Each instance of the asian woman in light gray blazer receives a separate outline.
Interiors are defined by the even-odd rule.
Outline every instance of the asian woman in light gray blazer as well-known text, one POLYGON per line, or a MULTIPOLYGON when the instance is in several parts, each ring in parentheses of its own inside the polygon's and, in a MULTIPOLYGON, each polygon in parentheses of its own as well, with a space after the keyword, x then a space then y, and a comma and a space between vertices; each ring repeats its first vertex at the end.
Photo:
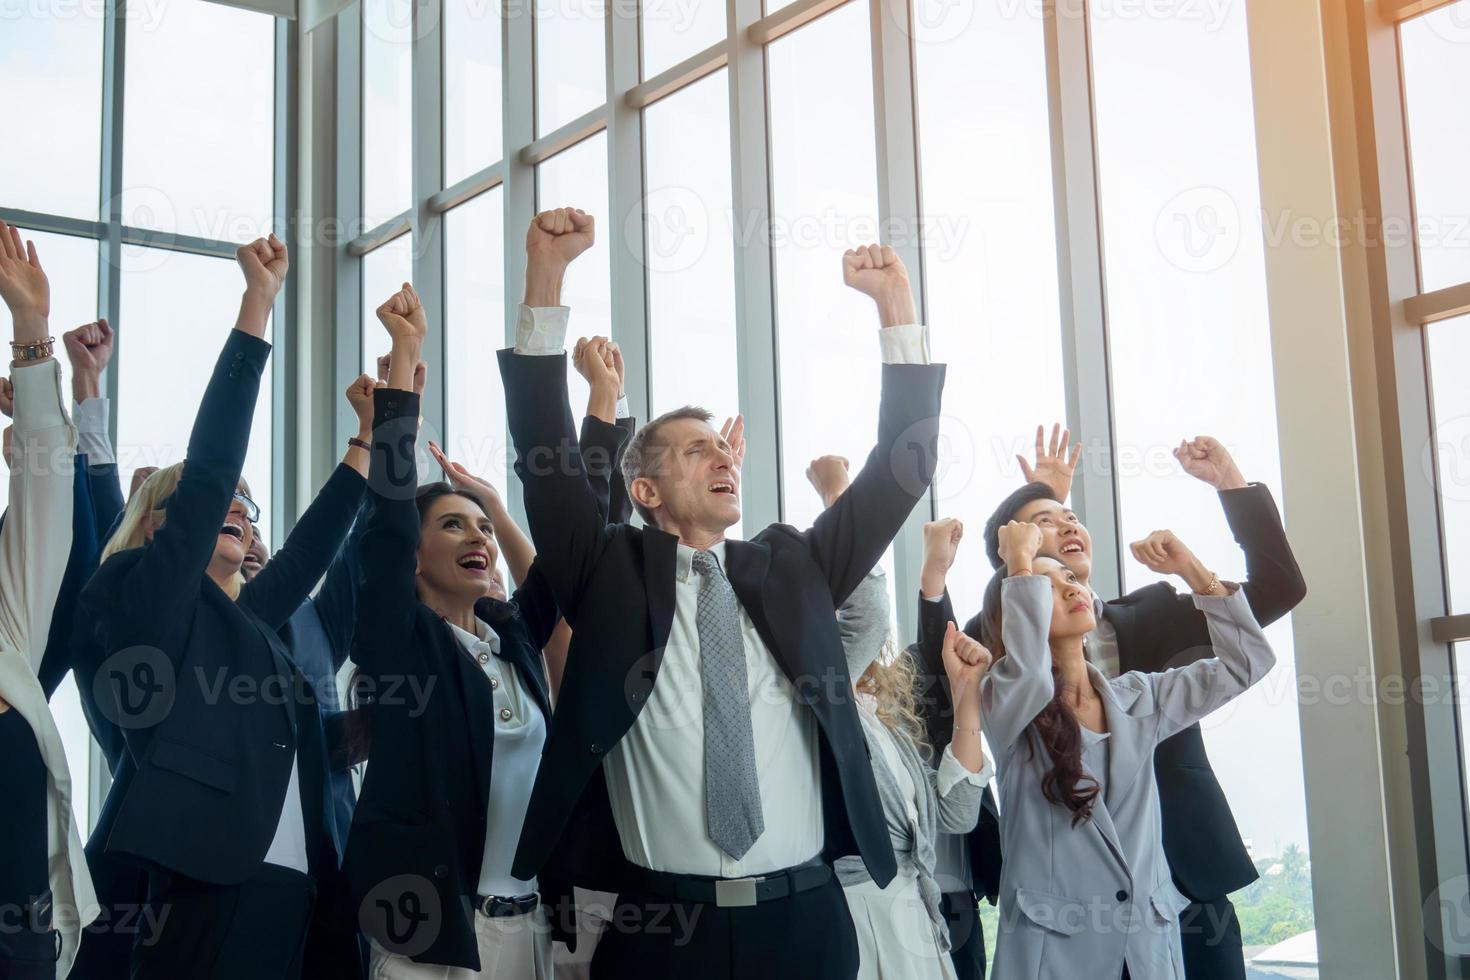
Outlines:
MULTIPOLYGON (((1214 656, 1165 673, 1126 673, 1111 682, 1083 658, 1083 637, 1095 627, 1092 595, 1059 560, 1037 555, 1042 537, 1035 525, 1012 522, 999 533, 1004 567, 986 592, 984 640, 996 659, 982 686, 983 724, 1000 773, 1001 835, 1006 858, 1000 886, 1001 923, 992 980, 1070 980, 1077 977, 1185 980, 1176 916, 1189 903, 1173 885, 1163 850, 1158 796, 1153 773, 1155 745, 1243 693, 1267 674, 1276 660, 1241 591, 1207 574, 1208 588, 1193 599, 1208 620, 1214 656)), ((1174 535, 1160 531, 1132 549, 1156 573, 1196 575, 1202 566, 1174 535)))

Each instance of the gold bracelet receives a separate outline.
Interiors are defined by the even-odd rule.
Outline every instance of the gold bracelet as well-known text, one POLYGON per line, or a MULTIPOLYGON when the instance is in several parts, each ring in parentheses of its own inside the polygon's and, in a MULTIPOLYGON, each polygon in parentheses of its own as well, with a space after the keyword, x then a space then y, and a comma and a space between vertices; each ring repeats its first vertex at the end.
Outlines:
POLYGON ((1208 596, 1216 596, 1221 594, 1225 591, 1222 583, 1217 574, 1212 573, 1211 580, 1204 590, 1197 594, 1208 596))
POLYGON ((980 736, 983 734, 983 729, 968 729, 955 725, 954 730, 958 732, 980 736))
POLYGON ((18 362, 43 360, 53 356, 55 337, 48 337, 44 340, 32 342, 12 342, 13 360, 18 362))

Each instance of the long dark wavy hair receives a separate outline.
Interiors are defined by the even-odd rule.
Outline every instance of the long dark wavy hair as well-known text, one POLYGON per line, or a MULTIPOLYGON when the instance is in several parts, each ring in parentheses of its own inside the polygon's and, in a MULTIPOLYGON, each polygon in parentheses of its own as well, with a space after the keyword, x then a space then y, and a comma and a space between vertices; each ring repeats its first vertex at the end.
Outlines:
MULTIPOLYGON (((358 683, 362 678, 361 667, 354 667, 349 680, 348 689, 349 706, 344 719, 344 747, 350 764, 355 765, 366 760, 371 747, 372 729, 371 721, 373 697, 361 693, 364 689, 373 690, 372 686, 358 683)), ((415 499, 421 528, 426 520, 434 503, 445 496, 460 496, 472 502, 488 514, 484 501, 476 493, 455 487, 443 480, 420 485, 417 490, 415 499)))
MULTIPOLYGON (((1031 723, 1053 764, 1042 780, 1042 791, 1048 801, 1071 810, 1073 827, 1091 817, 1093 808, 1100 794, 1100 785, 1082 767, 1083 742, 1080 723, 1067 700, 1059 671, 1053 662, 1052 671, 1054 695, 1031 723)), ((986 588, 980 621, 981 641, 990 651, 996 663, 1006 655, 1002 634, 1002 586, 1008 572, 1003 566, 992 578, 986 588)), ((1034 754, 1034 744, 1029 747, 1034 754)))

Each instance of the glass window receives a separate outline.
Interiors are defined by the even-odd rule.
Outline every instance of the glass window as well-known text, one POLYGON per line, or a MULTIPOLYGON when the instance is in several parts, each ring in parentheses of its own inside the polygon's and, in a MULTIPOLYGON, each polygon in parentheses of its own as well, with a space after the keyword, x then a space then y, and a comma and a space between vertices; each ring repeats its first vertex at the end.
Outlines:
MULTIPOLYGON (((50 330, 60 341, 61 333, 97 318, 98 243, 94 240, 22 230, 23 237, 34 241, 51 286, 50 330)), ((74 815, 82 828, 89 827, 90 780, 89 774, 91 738, 72 676, 68 674, 51 698, 50 703, 61 737, 71 776, 74 815)), ((0 330, 6 342, 13 337, 13 326, 8 310, 0 303, 0 330)), ((9 495, 9 480, 0 480, 0 511, 7 506, 9 495)), ((70 404, 69 369, 64 367, 68 377, 64 392, 70 404)), ((57 357, 65 364, 65 356, 58 342, 57 357)))
POLYGON ((537 0, 535 9, 537 133, 547 134, 606 103, 605 19, 606 11, 604 0, 537 0))
MULTIPOLYGON (((562 295, 563 303, 572 309, 567 338, 568 351, 579 337, 610 336, 616 339, 611 318, 610 261, 609 236, 623 233, 622 229, 609 227, 606 133, 599 133, 550 159, 538 167, 538 209, 547 210, 558 207, 577 207, 594 216, 596 221, 595 245, 574 262, 568 272, 562 295)), ((584 415, 590 389, 573 367, 568 356, 569 397, 573 417, 579 419, 584 415)))
POLYGON ((925 224, 921 228, 934 358, 953 365, 1025 365, 1025 371, 989 371, 984 384, 964 384, 953 374, 944 396, 941 462, 935 483, 938 514, 960 519, 977 541, 961 550, 948 580, 962 616, 976 612, 992 570, 977 539, 995 504, 1024 480, 1014 456, 1033 453, 1035 427, 1065 418, 1051 150, 1043 20, 1006 14, 1000 7, 955 5, 939 0, 922 0, 914 16, 921 170, 925 224))
POLYGON ((142 19, 130 19, 126 39, 126 61, 122 212, 125 225, 241 243, 262 236, 271 230, 274 139, 274 19, 268 15, 236 9, 201 0, 167 0, 154 10, 156 19, 148 29, 142 19))
POLYGON ((646 233, 653 415, 687 404, 703 405, 722 419, 736 414, 739 404, 737 330, 735 319, 734 236, 728 220, 732 210, 727 74, 722 70, 650 106, 644 113, 646 156, 646 233), (699 362, 714 369, 691 373, 688 365, 699 362))
POLYGON ((377 358, 389 352, 391 342, 386 331, 377 318, 375 310, 401 288, 404 282, 412 282, 413 267, 412 234, 404 234, 365 255, 362 260, 363 371, 377 378, 377 358))
MULTIPOLYGON (((772 176, 771 234, 776 293, 781 433, 782 520, 802 528, 821 512, 821 502, 804 475, 810 460, 829 453, 848 458, 854 474, 862 467, 876 436, 881 367, 876 310, 870 300, 842 284, 841 257, 846 249, 879 239, 875 136, 873 113, 868 3, 857 0, 774 42, 768 50, 772 176)), ((896 582, 891 548, 880 562, 887 573, 891 603, 896 582)))
POLYGON ((497 187, 447 213, 445 228, 446 288, 446 358, 447 452, 456 461, 494 485, 507 500, 519 484, 511 478, 511 454, 507 435, 504 397, 496 351, 508 346, 505 322, 503 191, 497 187))
POLYGON ((444 184, 451 185, 497 162, 502 156, 502 97, 501 14, 500 4, 481 0, 446 0, 444 9, 445 107, 444 130, 444 184))
POLYGON ((10 152, 0 153, 0 187, 5 188, 6 206, 90 220, 99 218, 102 100, 103 12, 100 3, 65 7, 37 4, 7 12, 0 35, 0 59, 12 84, 30 91, 30 98, 13 91, 5 101, 4 124, 13 141, 10 152))
POLYGON ((878 239, 878 208, 867 2, 852 2, 777 41, 769 47, 772 181, 772 238, 778 315, 783 519, 800 527, 812 522, 822 505, 804 476, 809 461, 824 454, 839 454, 859 468, 875 440, 881 363, 876 312, 870 300, 843 285, 840 258, 846 249, 878 239))
MULTIPOLYGON (((164 466, 183 461, 202 395, 237 315, 242 279, 235 261, 134 246, 123 246, 117 363, 120 385, 117 411, 119 472, 124 487, 129 487, 133 471, 142 466, 164 466)), ((242 474, 262 512, 268 542, 280 544, 270 531, 278 519, 271 507, 272 367, 268 360, 254 411, 249 449, 242 474)), ((274 323, 266 339, 274 338, 274 323)))
MULTIPOLYGON (((1247 479, 1264 482, 1282 500, 1262 236, 1256 230, 1260 210, 1251 77, 1244 5, 1234 5, 1217 25, 1184 15, 1146 18, 1094 14, 1091 24, 1121 523, 1124 544, 1168 526, 1223 577, 1240 579, 1245 563, 1211 490, 1181 471, 1170 452, 1182 439, 1209 433, 1228 446, 1247 479)), ((1205 722, 1205 742, 1240 829, 1260 868, 1298 860, 1308 846, 1291 628, 1285 619, 1268 630, 1280 663, 1262 683, 1205 722)), ((1266 945, 1312 927, 1310 889, 1303 883, 1269 876, 1263 885, 1235 896, 1246 947, 1266 945)), ((1130 559, 1125 562, 1127 587, 1139 588, 1157 577, 1130 559)))
POLYGON ((413 0, 363 0, 362 183, 363 226, 359 231, 367 231, 412 208, 412 42, 413 0))
POLYGON ((650 78, 717 43, 726 36, 727 5, 725 0, 690 3, 681 3, 676 0, 644 0, 640 5, 642 36, 641 46, 643 78, 650 78))
MULTIPOLYGON (((1470 390, 1464 382, 1465 365, 1470 365, 1470 316, 1433 324, 1426 328, 1435 430, 1438 485, 1440 494, 1444 549, 1449 584, 1451 613, 1470 614, 1470 390)), ((1426 452, 1426 476, 1431 462, 1426 452)))
POLYGON ((1430 291, 1470 281, 1470 182, 1465 179, 1470 163, 1470 126, 1466 125, 1465 107, 1470 101, 1470 57, 1466 57, 1470 36, 1470 0, 1461 1, 1404 23, 1401 28, 1406 113, 1411 145, 1415 204, 1424 291, 1430 291))

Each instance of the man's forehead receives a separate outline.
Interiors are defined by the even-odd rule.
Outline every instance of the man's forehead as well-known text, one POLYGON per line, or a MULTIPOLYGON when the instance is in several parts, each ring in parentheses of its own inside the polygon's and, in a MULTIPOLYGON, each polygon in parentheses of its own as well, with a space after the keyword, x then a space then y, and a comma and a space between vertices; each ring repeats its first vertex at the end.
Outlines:
POLYGON ((1017 519, 1026 520, 1044 514, 1060 514, 1070 512, 1062 504, 1050 499, 1038 499, 1027 503, 1018 511, 1017 519))
POLYGON ((668 445, 685 445, 699 441, 719 441, 719 433, 710 422, 692 418, 682 418, 672 420, 661 427, 660 441, 668 445))

